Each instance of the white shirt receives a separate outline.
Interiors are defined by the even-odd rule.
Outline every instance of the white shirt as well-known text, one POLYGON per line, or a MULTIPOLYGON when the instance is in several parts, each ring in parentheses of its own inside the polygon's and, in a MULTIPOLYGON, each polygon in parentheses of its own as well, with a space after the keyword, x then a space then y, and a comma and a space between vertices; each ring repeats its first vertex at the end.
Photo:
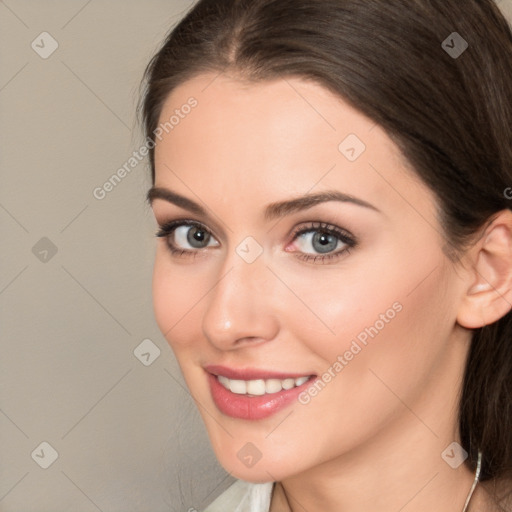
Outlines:
POLYGON ((269 512, 271 496, 274 482, 264 483, 252 483, 241 480, 238 480, 232 485, 204 510, 204 512, 269 512))

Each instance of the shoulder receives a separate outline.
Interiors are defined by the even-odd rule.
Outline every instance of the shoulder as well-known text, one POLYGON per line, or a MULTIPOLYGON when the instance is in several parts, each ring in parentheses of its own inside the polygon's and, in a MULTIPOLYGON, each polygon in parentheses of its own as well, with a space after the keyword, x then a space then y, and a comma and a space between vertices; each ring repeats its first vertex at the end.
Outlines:
POLYGON ((273 486, 273 482, 265 483, 252 483, 241 480, 238 480, 232 485, 204 510, 204 512, 268 512, 270 506, 270 502, 273 486))

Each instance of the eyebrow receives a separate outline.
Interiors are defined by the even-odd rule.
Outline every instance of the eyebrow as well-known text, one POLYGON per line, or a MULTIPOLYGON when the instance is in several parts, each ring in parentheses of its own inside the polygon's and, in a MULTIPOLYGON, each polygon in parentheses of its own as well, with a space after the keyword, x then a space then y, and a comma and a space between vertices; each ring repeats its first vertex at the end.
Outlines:
MULTIPOLYGON (((379 212, 377 208, 371 204, 363 200, 336 190, 328 190, 321 192, 302 196, 283 201, 272 203, 266 206, 264 217, 266 221, 268 221, 288 215, 292 213, 308 209, 318 204, 330 201, 336 201, 346 203, 350 203, 379 212)), ((146 199, 151 206, 155 199, 162 199, 175 205, 196 214, 208 217, 206 209, 197 203, 166 188, 153 186, 149 189, 146 199)))

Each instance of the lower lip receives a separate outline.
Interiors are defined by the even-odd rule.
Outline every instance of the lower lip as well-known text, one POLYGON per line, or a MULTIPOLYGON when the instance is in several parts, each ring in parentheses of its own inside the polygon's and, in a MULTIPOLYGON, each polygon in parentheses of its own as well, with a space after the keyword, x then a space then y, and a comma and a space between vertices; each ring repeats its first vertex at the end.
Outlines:
POLYGON ((289 390, 285 390, 275 393, 258 396, 251 396, 233 393, 225 388, 218 380, 216 376, 208 374, 210 388, 214 403, 220 411, 228 416, 235 418, 249 420, 257 420, 266 418, 282 410, 297 398, 300 393, 313 382, 314 378, 310 379, 303 384, 289 390))

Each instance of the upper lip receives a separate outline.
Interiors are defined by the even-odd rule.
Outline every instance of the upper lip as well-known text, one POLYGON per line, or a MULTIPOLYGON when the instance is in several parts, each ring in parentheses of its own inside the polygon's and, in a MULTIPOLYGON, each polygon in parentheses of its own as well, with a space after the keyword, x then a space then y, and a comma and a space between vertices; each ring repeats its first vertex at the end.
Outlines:
POLYGON ((289 378, 296 378, 308 376, 308 377, 314 375, 310 373, 291 373, 279 372, 270 370, 253 368, 231 368, 220 365, 207 365, 203 368, 208 372, 214 375, 220 375, 233 380, 241 380, 278 379, 283 380, 289 378))

